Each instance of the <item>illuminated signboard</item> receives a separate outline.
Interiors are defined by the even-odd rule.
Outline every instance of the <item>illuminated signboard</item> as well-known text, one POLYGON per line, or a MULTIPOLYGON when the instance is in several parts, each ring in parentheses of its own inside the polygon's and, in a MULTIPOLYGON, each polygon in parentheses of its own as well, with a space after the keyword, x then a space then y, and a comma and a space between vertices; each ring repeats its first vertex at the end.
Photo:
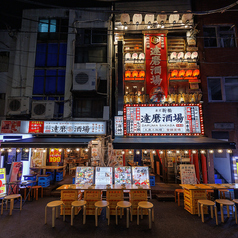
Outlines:
POLYGON ((95 178, 95 184, 98 185, 108 185, 108 184, 112 185, 112 167, 96 167, 95 178))
POLYGON ((151 135, 155 136, 162 135, 197 135, 204 134, 203 124, 201 123, 202 119, 202 110, 200 104, 180 105, 176 106, 157 104, 158 105, 150 104, 150 106, 146 105, 126 105, 124 108, 124 135, 133 136, 151 135))
POLYGON ((88 122, 64 121, 45 121, 44 124, 44 134, 68 134, 87 135, 105 135, 106 133, 106 122, 88 122))
POLYGON ((6 182, 6 168, 0 168, 0 195, 5 194, 6 194, 6 184, 5 186, 6 182))
POLYGON ((115 126, 115 135, 118 136, 123 136, 123 116, 115 116, 114 124, 115 126))

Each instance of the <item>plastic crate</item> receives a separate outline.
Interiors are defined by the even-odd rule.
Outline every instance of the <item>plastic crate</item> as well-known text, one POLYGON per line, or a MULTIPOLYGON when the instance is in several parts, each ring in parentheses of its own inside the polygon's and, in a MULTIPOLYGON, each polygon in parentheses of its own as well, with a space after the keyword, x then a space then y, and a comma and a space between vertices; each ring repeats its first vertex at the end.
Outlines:
POLYGON ((63 179, 63 172, 56 172, 56 181, 62 181, 63 179))
POLYGON ((72 180, 72 184, 75 184, 75 177, 73 177, 72 180))
POLYGON ((50 177, 50 181, 53 181, 54 177, 54 173, 52 172, 46 172, 47 175, 50 175, 49 179, 50 177))
POLYGON ((150 176, 150 186, 155 186, 155 176, 150 176))
POLYGON ((43 177, 38 176, 38 185, 43 187, 47 187, 50 186, 50 176, 48 175, 49 176, 45 175, 47 176, 41 176, 43 177))

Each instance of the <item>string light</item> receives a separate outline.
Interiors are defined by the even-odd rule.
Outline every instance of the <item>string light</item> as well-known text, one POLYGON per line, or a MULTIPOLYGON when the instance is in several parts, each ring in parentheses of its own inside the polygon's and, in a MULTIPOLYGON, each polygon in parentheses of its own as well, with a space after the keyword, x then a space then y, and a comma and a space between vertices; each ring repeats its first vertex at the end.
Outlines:
POLYGON ((136 154, 138 154, 139 156, 140 152, 139 149, 138 151, 137 149, 136 154))
POLYGON ((184 153, 187 154, 189 153, 188 150, 185 150, 184 153))
POLYGON ((218 153, 222 153, 224 151, 222 149, 218 149, 218 153))
POLYGON ((214 152, 214 150, 209 150, 209 153, 213 154, 214 152))
POLYGON ((232 150, 231 149, 227 149, 227 153, 232 153, 232 150))
POLYGON ((154 150, 151 152, 154 154, 156 154, 156 151, 154 150))
POLYGON ((161 150, 158 152, 161 154, 163 154, 163 151, 161 150))
POLYGON ((200 152, 201 154, 205 154, 206 153, 205 150, 201 150, 200 152))
POLYGON ((195 154, 198 152, 196 150, 192 150, 192 153, 195 154))
POLYGON ((77 148, 76 147, 76 151, 79 151, 81 149, 77 148))
POLYGON ((87 149, 86 147, 85 152, 88 152, 88 148, 87 149))

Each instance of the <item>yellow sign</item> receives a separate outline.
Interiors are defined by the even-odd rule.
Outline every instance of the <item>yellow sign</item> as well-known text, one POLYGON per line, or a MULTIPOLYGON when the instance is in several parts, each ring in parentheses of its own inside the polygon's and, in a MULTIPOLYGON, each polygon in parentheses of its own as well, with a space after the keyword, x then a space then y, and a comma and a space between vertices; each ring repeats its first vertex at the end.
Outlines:
POLYGON ((6 182, 6 169, 4 168, 0 168, 0 194, 2 194, 6 193, 6 184, 5 186, 6 182))

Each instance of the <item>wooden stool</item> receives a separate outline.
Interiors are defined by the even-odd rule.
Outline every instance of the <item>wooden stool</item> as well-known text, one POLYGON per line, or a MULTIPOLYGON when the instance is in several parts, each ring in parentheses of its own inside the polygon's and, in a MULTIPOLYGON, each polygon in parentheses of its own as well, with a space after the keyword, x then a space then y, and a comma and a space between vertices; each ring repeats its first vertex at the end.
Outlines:
POLYGON ((232 200, 235 204, 234 203, 235 213, 236 224, 238 224, 237 217, 237 209, 236 204, 238 204, 238 199, 234 199, 232 200))
POLYGON ((3 204, 5 199, 6 201, 6 209, 7 211, 8 201, 9 199, 10 201, 10 210, 9 215, 12 215, 12 211, 14 207, 14 199, 16 199, 20 198, 20 210, 22 210, 22 196, 19 194, 14 194, 6 196, 5 196, 2 201, 1 212, 1 216, 3 213, 3 204))
MULTIPOLYGON (((116 211, 116 223, 118 226, 118 217, 117 210, 119 206, 120 210, 120 218, 122 218, 122 209, 126 208, 127 210, 127 228, 129 228, 129 208, 131 209, 132 204, 130 202, 126 201, 119 201, 121 202, 117 202, 116 211)), ((132 210, 131 212, 131 222, 132 220, 132 210)))
POLYGON ((105 201, 98 201, 94 203, 95 207, 95 225, 97 228, 98 224, 98 208, 102 208, 106 207, 106 216, 108 219, 108 226, 110 223, 110 211, 109 202, 105 201))
POLYGON ((41 198, 43 198, 43 187, 41 186, 32 186, 31 195, 32 197, 32 192, 33 190, 34 194, 33 198, 37 198, 35 199, 38 200, 38 190, 41 189, 41 198))
POLYGON ((180 194, 183 194, 184 192, 184 190, 182 189, 175 189, 175 203, 177 199, 176 198, 178 194, 178 206, 180 206, 180 194))
POLYGON ((227 207, 227 216, 229 217, 230 215, 229 210, 229 206, 232 206, 232 216, 233 214, 233 210, 234 202, 227 199, 216 199, 215 202, 219 203, 221 208, 220 211, 221 209, 221 220, 223 224, 224 222, 224 218, 223 205, 226 205, 227 207))
POLYGON ((56 219, 58 216, 58 212, 57 207, 59 207, 60 209, 61 204, 64 208, 63 213, 63 221, 65 221, 65 206, 63 202, 64 201, 56 200, 58 201, 53 201, 48 203, 45 208, 45 225, 47 222, 47 207, 51 207, 52 209, 52 227, 56 226, 55 225, 55 213, 56 215, 56 219))
POLYGON ((143 209, 148 209, 149 213, 149 228, 150 230, 152 225, 151 218, 152 218, 153 223, 154 221, 154 211, 153 204, 150 202, 146 201, 142 201, 138 203, 137 212, 137 225, 139 225, 139 209, 141 209, 141 220, 143 217, 143 209))
POLYGON ((211 194, 214 193, 214 190, 206 190, 207 198, 209 200, 211 200, 211 194))
POLYGON ((71 204, 71 226, 73 226, 74 212, 75 209, 73 208, 78 207, 83 207, 83 224, 87 223, 86 222, 86 204, 87 202, 83 200, 79 200, 81 201, 73 201, 71 204))
POLYGON ((216 225, 218 225, 217 206, 216 208, 215 202, 208 200, 198 200, 198 216, 200 216, 200 206, 201 208, 201 214, 203 224, 204 222, 204 211, 203 207, 206 206, 210 206, 211 212, 211 218, 213 218, 213 206, 215 211, 216 225))
POLYGON ((226 199, 225 195, 226 191, 228 194, 229 192, 230 200, 232 200, 231 197, 231 192, 227 189, 220 189, 218 190, 220 193, 220 199, 226 199))

